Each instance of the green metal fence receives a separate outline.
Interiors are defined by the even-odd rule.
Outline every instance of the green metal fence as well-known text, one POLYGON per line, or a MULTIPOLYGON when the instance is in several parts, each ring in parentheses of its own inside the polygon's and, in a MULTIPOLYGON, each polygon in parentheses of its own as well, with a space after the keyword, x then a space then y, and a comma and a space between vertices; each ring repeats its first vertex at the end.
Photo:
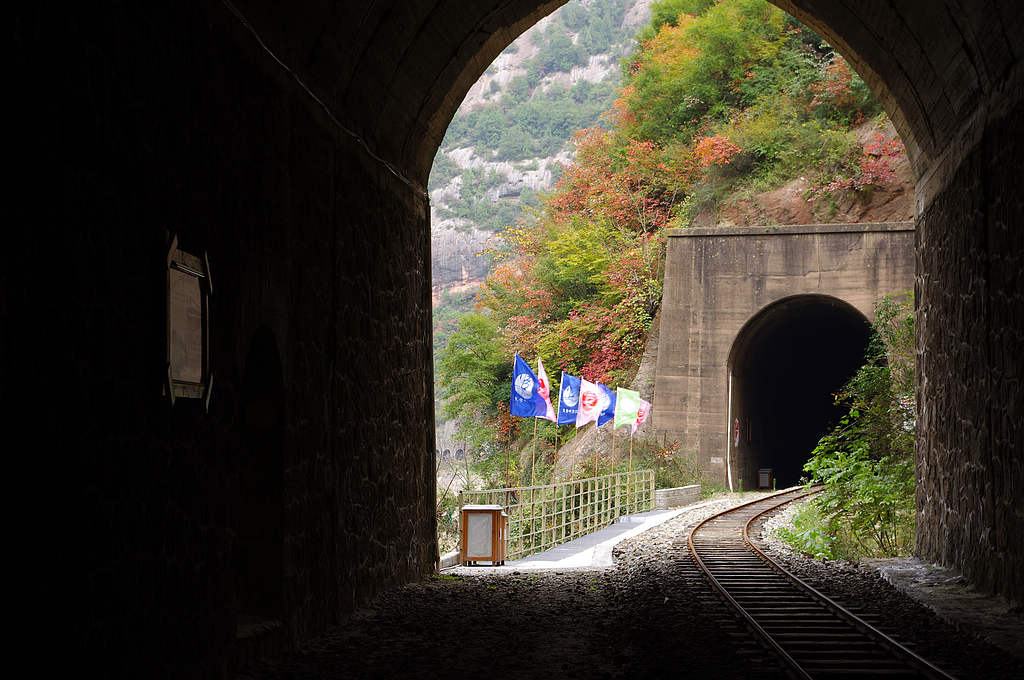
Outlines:
POLYGON ((511 560, 546 550, 609 525, 620 516, 648 511, 653 508, 654 490, 654 472, 650 470, 640 470, 629 473, 619 473, 546 485, 459 492, 459 507, 469 504, 495 504, 503 506, 508 515, 508 542, 506 559, 511 560))

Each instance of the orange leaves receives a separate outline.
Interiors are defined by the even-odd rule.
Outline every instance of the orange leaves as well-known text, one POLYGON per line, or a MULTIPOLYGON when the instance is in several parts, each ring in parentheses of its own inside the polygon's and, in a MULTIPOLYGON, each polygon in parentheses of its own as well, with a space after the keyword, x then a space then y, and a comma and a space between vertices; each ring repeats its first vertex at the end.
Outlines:
POLYGON ((666 23, 653 38, 645 44, 644 61, 661 67, 667 71, 666 75, 671 76, 678 73, 694 61, 701 52, 693 40, 686 35, 695 21, 694 15, 680 14, 676 27, 666 23))
POLYGON ((688 169, 675 155, 668 155, 654 141, 630 139, 622 147, 622 141, 606 130, 589 129, 577 132, 574 136, 577 152, 575 162, 566 169, 548 202, 551 215, 559 222, 577 214, 589 218, 606 218, 620 228, 640 232, 646 232, 665 224, 669 216, 670 200, 666 197, 689 177, 688 169))
POLYGON ((810 84, 810 90, 816 95, 811 103, 812 108, 829 101, 835 106, 840 108, 850 104, 852 100, 852 90, 851 85, 853 78, 853 73, 845 59, 840 54, 835 54, 833 60, 824 68, 824 77, 819 81, 810 84))
MULTIPOLYGON (((630 99, 635 93, 636 89, 634 85, 627 85, 620 90, 618 98, 614 102, 611 110, 606 114, 612 125, 619 126, 628 126, 636 121, 636 116, 630 109, 630 99)), ((639 70, 639 62, 635 62, 636 70, 639 70)))
POLYGON ((735 155, 740 152, 740 148, 727 136, 723 135, 698 138, 694 148, 694 154, 700 167, 708 167, 712 165, 724 165, 730 162, 735 155))

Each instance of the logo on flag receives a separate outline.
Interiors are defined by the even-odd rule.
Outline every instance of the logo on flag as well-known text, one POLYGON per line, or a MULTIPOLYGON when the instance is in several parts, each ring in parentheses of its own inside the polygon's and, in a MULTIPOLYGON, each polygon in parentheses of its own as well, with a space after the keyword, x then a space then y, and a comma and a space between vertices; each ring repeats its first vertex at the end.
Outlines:
POLYGON ((651 410, 652 404, 641 398, 636 420, 633 424, 631 431, 631 435, 635 433, 639 425, 645 422, 651 410))
POLYGON ((563 371, 561 377, 557 419, 557 424, 572 424, 576 422, 580 397, 580 378, 568 374, 563 371))
POLYGON ((604 392, 598 384, 581 379, 580 384, 580 393, 579 408, 577 413, 576 422, 577 427, 592 421, 597 421, 608 404, 608 399, 604 392))
POLYGON ((524 373, 517 376, 514 383, 516 392, 522 399, 531 399, 533 395, 534 382, 530 375, 524 373))
POLYGON ((582 407, 588 411, 595 409, 599 401, 598 395, 593 391, 588 391, 583 394, 582 399, 582 407))
POLYGON ((510 401, 510 415, 522 417, 534 417, 538 415, 543 415, 546 411, 546 403, 536 392, 535 387, 539 382, 527 363, 521 359, 517 353, 514 360, 513 377, 510 401))

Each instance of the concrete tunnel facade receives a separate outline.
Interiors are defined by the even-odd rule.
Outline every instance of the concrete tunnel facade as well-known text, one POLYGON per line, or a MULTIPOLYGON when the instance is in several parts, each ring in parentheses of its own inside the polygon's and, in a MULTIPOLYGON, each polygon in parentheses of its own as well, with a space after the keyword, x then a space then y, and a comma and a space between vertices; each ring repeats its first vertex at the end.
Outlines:
MULTIPOLYGON (((535 0, 343 3, 202 0, 192 3, 78 5, 59 11, 22 3, 8 23, 12 84, 10 255, 0 290, 0 382, 12 431, 32 433, 29 461, 69 484, 36 505, 59 516, 60 552, 64 586, 86 605, 69 623, 69 657, 130 677, 227 677, 245 658, 280 651, 322 631, 383 590, 422 576, 435 565, 429 227, 426 180, 435 151, 465 92, 506 44, 561 3, 535 0), (179 386, 169 356, 169 272, 178 261, 202 278, 202 380, 179 386), (256 598, 237 560, 244 549, 263 556, 255 572, 280 581, 256 598), (246 538, 254 507, 280 525, 267 542, 246 538)), ((916 271, 919 395, 917 551, 1018 602, 1024 597, 1024 532, 1017 500, 1024 486, 1020 381, 1024 311, 1021 183, 1024 17, 1015 1, 890 3, 780 0, 776 3, 816 29, 842 52, 880 98, 906 144, 916 176, 916 271)))
POLYGON ((679 443, 681 451, 694 455, 707 476, 726 487, 758 488, 758 470, 769 469, 783 487, 797 483, 814 446, 840 415, 832 399, 863 362, 876 302, 882 295, 908 293, 914 286, 913 223, 864 223, 773 227, 732 227, 674 230, 669 236, 652 419, 657 437, 679 443))

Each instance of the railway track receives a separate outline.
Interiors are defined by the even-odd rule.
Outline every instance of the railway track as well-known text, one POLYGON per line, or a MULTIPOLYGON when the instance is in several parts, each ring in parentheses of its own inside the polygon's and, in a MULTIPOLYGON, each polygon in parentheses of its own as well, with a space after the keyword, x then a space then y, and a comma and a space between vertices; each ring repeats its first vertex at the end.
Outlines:
POLYGON ((951 679, 948 675, 781 567, 760 550, 749 538, 750 528, 757 520, 789 503, 817 492, 801 489, 783 492, 736 507, 708 518, 694 527, 688 538, 689 549, 698 566, 724 601, 735 609, 748 628, 777 656, 785 672, 792 677, 806 679, 832 679, 869 677, 951 679))

